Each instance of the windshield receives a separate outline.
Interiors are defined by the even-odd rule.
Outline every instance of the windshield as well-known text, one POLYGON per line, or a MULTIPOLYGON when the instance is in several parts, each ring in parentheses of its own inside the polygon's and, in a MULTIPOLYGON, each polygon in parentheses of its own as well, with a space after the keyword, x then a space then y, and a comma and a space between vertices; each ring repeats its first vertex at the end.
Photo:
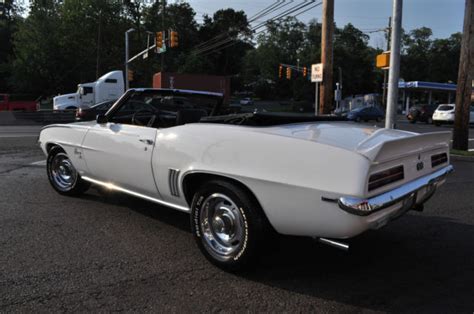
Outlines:
POLYGON ((453 110, 454 108, 454 106, 450 105, 440 105, 437 110, 442 111, 446 111, 453 110))
POLYGON ((218 97, 198 94, 183 94, 178 92, 174 93, 158 91, 146 91, 132 96, 132 99, 136 102, 142 102, 152 106, 161 111, 176 112, 185 109, 204 109, 209 116, 213 110, 220 102, 222 98, 218 97))

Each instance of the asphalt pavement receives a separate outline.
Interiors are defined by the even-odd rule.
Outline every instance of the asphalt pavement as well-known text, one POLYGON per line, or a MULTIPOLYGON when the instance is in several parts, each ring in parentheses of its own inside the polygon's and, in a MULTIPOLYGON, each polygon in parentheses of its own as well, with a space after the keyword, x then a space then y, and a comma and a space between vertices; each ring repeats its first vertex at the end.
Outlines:
POLYGON ((53 191, 47 180, 42 153, 36 144, 36 133, 29 136, 0 137, 0 312, 118 311, 139 312, 235 312, 443 312, 474 312, 474 300, 474 161, 453 161, 455 171, 444 185, 427 204, 423 213, 411 212, 380 230, 368 232, 349 241, 351 245, 349 252, 340 251, 304 238, 282 237, 254 270, 239 274, 226 273, 209 264, 196 247, 189 226, 189 217, 183 213, 117 193, 109 193, 93 188, 81 198, 64 197, 53 191))

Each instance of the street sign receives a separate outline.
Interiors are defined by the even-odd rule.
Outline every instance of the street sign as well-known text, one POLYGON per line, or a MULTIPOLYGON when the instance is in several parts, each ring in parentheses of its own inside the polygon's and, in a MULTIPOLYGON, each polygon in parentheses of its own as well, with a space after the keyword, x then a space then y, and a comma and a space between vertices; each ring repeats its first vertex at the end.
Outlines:
POLYGON ((390 65, 390 51, 386 51, 381 54, 377 55, 376 60, 376 67, 379 68, 384 69, 388 69, 390 65))
POLYGON ((323 67, 322 63, 317 63, 319 64, 312 64, 311 71, 311 82, 322 82, 323 80, 323 67))

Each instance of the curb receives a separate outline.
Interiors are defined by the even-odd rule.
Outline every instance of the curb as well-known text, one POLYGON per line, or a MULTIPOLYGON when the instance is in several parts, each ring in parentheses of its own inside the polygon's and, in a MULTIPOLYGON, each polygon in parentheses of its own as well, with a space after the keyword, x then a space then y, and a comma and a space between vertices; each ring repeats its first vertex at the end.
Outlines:
POLYGON ((455 161, 472 162, 474 162, 474 156, 468 156, 454 155, 450 154, 450 160, 455 161))

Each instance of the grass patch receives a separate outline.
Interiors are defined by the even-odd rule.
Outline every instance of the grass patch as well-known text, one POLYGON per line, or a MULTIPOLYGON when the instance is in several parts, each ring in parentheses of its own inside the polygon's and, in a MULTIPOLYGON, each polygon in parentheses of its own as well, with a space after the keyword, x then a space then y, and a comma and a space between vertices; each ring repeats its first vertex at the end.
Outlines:
POLYGON ((466 156, 473 156, 474 158, 474 151, 468 151, 452 149, 451 148, 450 153, 451 155, 466 156))

